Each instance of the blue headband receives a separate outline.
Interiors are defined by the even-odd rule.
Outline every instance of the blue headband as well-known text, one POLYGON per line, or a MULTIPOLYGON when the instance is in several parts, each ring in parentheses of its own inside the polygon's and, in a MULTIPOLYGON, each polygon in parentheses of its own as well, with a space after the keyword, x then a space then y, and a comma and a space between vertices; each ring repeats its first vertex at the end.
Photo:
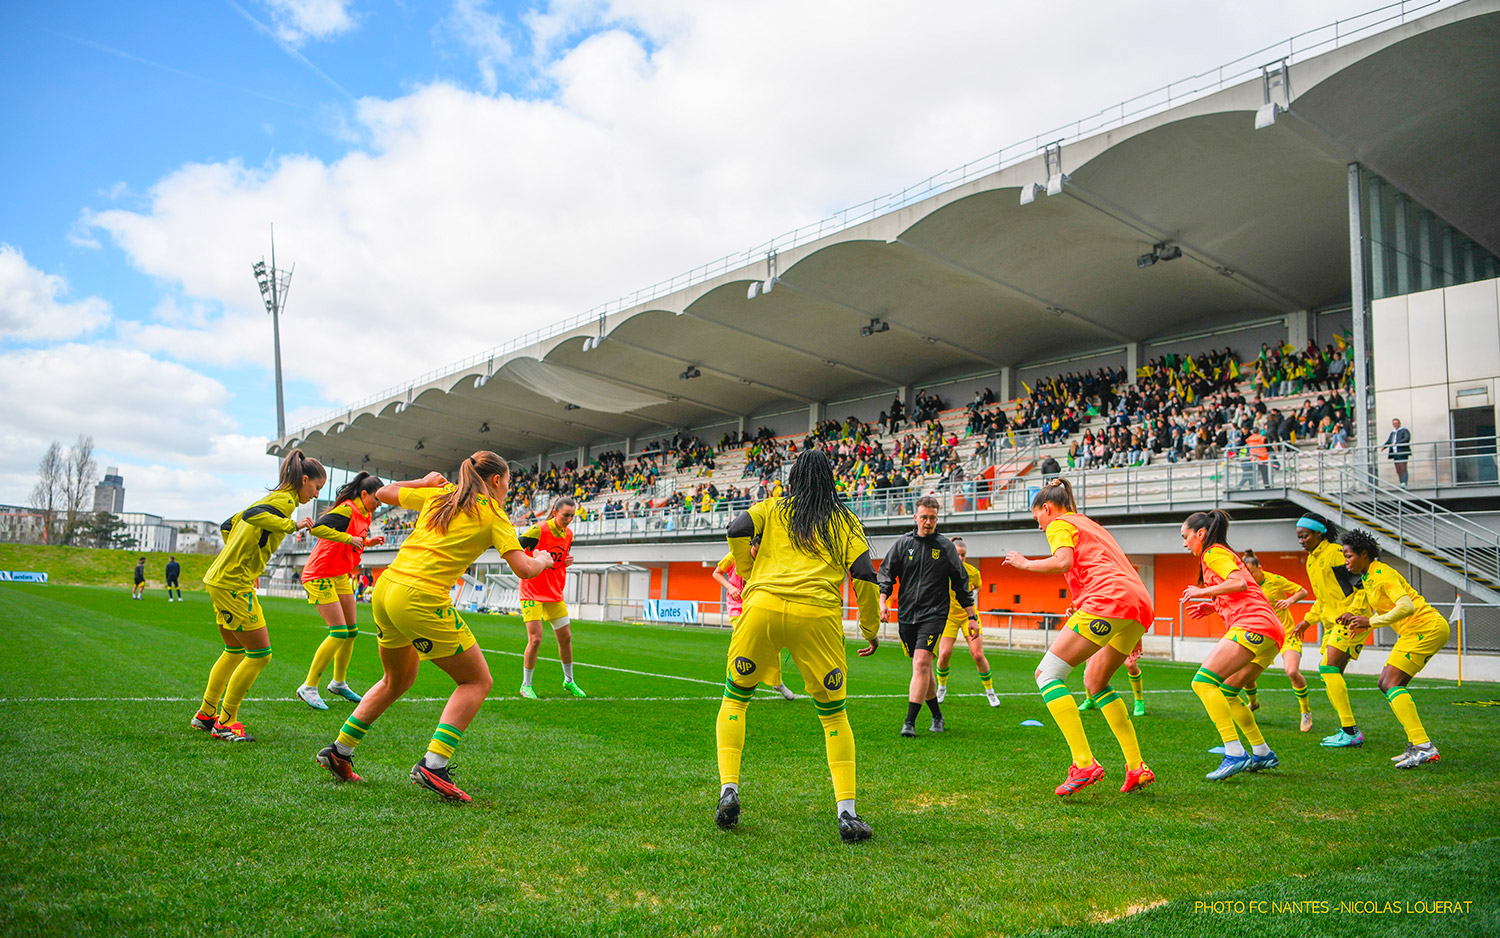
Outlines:
POLYGON ((1324 524, 1314 519, 1304 517, 1297 520, 1296 527, 1311 530, 1319 533, 1326 534, 1328 529, 1324 524))

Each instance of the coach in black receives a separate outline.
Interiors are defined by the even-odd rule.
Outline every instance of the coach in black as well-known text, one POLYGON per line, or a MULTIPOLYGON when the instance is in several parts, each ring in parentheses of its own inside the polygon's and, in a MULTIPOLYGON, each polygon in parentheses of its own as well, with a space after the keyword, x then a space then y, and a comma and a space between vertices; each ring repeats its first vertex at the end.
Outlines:
POLYGON ((891 594, 899 582, 896 611, 899 635, 905 652, 913 661, 907 715, 899 735, 915 737, 915 721, 925 700, 932 714, 931 732, 942 732, 946 726, 936 696, 936 685, 933 670, 933 649, 944 628, 950 607, 950 595, 965 609, 970 620, 977 620, 975 601, 968 588, 967 573, 952 541, 936 533, 940 508, 938 499, 925 495, 915 502, 915 530, 898 538, 885 557, 877 577, 882 600, 882 621, 889 621, 891 594))

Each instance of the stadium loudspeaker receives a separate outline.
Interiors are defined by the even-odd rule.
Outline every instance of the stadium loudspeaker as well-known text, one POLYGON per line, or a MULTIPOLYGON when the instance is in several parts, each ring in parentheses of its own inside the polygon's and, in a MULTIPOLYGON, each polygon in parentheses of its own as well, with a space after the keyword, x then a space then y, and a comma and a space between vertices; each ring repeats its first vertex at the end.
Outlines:
POLYGON ((1279 114, 1286 110, 1279 104, 1272 102, 1263 105, 1257 109, 1254 124, 1256 130, 1264 129, 1274 124, 1279 114))
POLYGON ((771 293, 773 290, 776 283, 779 282, 779 278, 772 277, 763 281, 761 285, 761 291, 762 295, 771 293))
POLYGON ((750 284, 747 291, 747 299, 753 299, 760 295, 762 285, 760 281, 755 281, 750 284))
POLYGON ((1044 187, 1039 184, 1033 183, 1022 187, 1020 192, 1019 205, 1028 205, 1035 201, 1036 197, 1045 191, 1044 187))
POLYGON ((1058 173, 1048 179, 1046 192, 1047 191, 1048 196, 1055 196, 1060 194, 1063 190, 1064 184, 1070 179, 1065 173, 1058 173))

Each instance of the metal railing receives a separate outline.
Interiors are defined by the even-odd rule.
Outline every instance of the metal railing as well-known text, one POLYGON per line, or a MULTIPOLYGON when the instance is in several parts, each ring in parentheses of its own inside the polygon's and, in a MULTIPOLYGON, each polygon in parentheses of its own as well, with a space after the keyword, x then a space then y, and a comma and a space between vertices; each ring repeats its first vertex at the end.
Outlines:
POLYGON ((414 388, 455 372, 499 359, 596 321, 603 332, 604 318, 765 260, 768 256, 815 241, 963 185, 1030 158, 1048 146, 1067 145, 1198 98, 1259 74, 1269 59, 1284 60, 1287 66, 1397 23, 1420 11, 1429 11, 1455 0, 1401 0, 1300 33, 1208 70, 1179 79, 1015 143, 921 181, 852 206, 738 252, 726 255, 568 318, 521 335, 495 347, 441 367, 331 411, 291 432, 287 438, 299 438, 311 429, 377 403, 411 393, 414 388))

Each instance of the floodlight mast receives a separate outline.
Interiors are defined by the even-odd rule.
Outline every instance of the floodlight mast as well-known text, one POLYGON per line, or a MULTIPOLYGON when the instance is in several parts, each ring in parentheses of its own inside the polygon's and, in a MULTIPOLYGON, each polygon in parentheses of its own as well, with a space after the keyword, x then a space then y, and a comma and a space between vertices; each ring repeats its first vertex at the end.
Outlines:
POLYGON ((271 263, 268 269, 264 259, 252 265, 252 270, 267 310, 273 320, 273 349, 278 439, 285 439, 284 398, 279 331, 279 317, 284 308, 294 267, 282 272, 275 266, 274 223, 271 227, 271 263))

